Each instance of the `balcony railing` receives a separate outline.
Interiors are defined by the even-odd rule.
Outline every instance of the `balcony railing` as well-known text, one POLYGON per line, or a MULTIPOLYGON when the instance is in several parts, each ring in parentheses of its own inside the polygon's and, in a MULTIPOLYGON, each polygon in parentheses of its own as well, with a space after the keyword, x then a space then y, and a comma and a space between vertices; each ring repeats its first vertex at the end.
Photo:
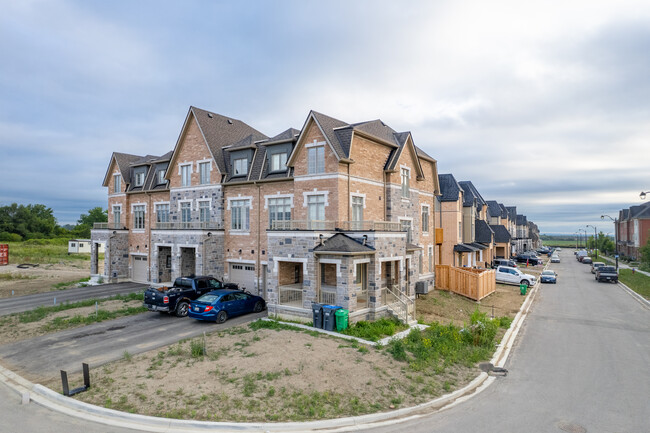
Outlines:
POLYGON ((336 230, 347 231, 384 231, 397 232, 404 231, 399 222, 381 221, 332 221, 310 220, 277 220, 272 222, 271 230, 278 231, 309 230, 325 230, 332 231, 336 230))
POLYGON ((158 222, 154 223, 154 229, 157 230, 212 230, 223 229, 223 225, 218 222, 210 221, 212 222, 201 222, 196 221, 192 222, 158 222))
POLYGON ((93 225, 93 229, 99 229, 118 230, 127 229, 124 224, 118 223, 99 222, 95 222, 93 225))

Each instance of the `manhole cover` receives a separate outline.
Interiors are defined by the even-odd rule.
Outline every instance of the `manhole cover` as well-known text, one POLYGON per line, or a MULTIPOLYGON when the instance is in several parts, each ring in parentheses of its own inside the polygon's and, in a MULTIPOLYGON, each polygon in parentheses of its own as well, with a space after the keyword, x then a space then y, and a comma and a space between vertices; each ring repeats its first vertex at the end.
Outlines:
POLYGON ((568 422, 560 422, 559 424, 558 422, 558 427, 562 430, 569 433, 586 433, 587 431, 585 428, 577 424, 568 422))

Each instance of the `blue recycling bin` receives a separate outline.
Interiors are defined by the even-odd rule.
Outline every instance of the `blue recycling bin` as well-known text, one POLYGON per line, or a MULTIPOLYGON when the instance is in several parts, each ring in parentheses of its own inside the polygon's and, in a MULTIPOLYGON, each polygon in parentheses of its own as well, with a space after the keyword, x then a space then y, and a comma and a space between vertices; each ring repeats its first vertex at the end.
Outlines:
POLYGON ((330 331, 336 331, 336 317, 335 315, 336 311, 342 308, 341 306, 323 305, 323 329, 330 331))

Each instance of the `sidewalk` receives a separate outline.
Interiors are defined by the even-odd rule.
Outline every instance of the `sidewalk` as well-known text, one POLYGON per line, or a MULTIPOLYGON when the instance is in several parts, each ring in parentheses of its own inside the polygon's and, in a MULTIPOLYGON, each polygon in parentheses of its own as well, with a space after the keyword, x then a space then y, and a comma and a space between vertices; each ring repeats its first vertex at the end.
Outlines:
MULTIPOLYGON (((607 256, 599 255, 599 258, 601 258, 610 262, 615 263, 615 259, 612 258, 607 256)), ((619 261, 619 268, 628 269, 633 269, 633 268, 619 261)), ((650 272, 642 271, 637 268, 634 268, 635 271, 650 277, 650 272)))

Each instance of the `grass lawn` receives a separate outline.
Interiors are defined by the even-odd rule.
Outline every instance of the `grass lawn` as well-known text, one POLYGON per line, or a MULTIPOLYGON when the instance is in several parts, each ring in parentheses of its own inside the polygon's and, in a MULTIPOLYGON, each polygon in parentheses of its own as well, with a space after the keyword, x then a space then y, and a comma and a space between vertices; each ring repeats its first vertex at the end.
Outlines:
POLYGON ((9 264, 31 263, 46 264, 52 264, 64 261, 76 261, 81 262, 90 260, 90 254, 68 254, 68 239, 46 239, 42 240, 30 240, 22 242, 6 242, 9 246, 9 264))
POLYGON ((638 293, 645 298, 650 300, 650 277, 647 276, 638 272, 632 273, 632 270, 628 269, 619 269, 619 280, 633 290, 638 293))

